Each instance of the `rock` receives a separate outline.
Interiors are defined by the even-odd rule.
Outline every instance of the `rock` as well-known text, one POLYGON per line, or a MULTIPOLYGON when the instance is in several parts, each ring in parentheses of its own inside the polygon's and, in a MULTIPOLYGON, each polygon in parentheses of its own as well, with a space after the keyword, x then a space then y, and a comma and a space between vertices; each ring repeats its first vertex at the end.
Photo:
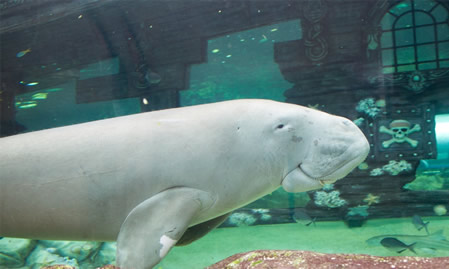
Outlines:
POLYGON ((8 238, 4 238, 0 240, 0 268, 12 268, 24 266, 26 257, 27 257, 36 244, 36 240, 24 239, 8 238))
POLYGON ((39 244, 49 249, 55 249, 56 253, 60 256, 75 259, 79 262, 83 261, 93 253, 97 251, 97 250, 102 244, 98 242, 76 241, 60 241, 40 240, 39 244))
POLYGON ((53 265, 51 266, 47 266, 40 268, 43 269, 76 269, 76 267, 67 265, 53 265))
MULTIPOLYGON (((43 267, 40 269, 76 269, 76 267, 64 265, 52 265, 54 266, 49 266, 43 267)), ((118 269, 120 268, 113 266, 115 265, 106 265, 106 266, 95 268, 98 269, 118 269)))
POLYGON ((54 250, 54 248, 49 248, 43 245, 38 245, 31 253, 28 257, 26 261, 28 268, 37 269, 47 266, 64 264, 68 266, 78 267, 78 263, 76 259, 71 259, 68 257, 63 257, 57 254, 54 250))
POLYGON ((80 262, 80 269, 85 269, 83 268, 89 269, 93 267, 97 268, 106 264, 111 264, 115 263, 116 255, 116 243, 114 242, 106 242, 101 244, 101 245, 94 256, 93 254, 89 259, 84 261, 85 262, 80 262))
POLYGON ((306 251, 267 250, 261 250, 237 254, 232 256, 206 268, 209 269, 253 269, 272 268, 295 269, 305 268, 324 269, 343 268, 384 269, 397 268, 395 269, 419 268, 434 269, 449 268, 449 257, 430 258, 401 256, 384 257, 361 254, 328 254, 306 251))

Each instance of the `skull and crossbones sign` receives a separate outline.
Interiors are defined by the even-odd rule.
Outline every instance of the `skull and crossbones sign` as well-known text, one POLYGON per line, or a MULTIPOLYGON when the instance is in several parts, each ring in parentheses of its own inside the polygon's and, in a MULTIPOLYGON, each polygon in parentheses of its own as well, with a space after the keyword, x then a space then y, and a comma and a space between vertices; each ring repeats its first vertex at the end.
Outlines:
POLYGON ((388 148, 391 144, 396 143, 401 143, 408 142, 412 147, 416 147, 418 145, 418 141, 415 140, 408 137, 409 134, 420 131, 421 129, 420 124, 415 124, 411 129, 411 123, 406 120, 395 120, 390 123, 389 128, 382 126, 379 129, 380 132, 392 135, 392 138, 389 140, 383 141, 382 144, 384 148, 388 148))

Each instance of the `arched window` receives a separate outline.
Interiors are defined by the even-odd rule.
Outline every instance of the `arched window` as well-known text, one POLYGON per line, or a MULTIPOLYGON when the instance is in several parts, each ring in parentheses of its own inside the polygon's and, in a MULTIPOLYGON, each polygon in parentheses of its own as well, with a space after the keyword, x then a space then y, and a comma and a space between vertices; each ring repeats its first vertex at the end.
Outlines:
POLYGON ((433 69, 449 67, 449 20, 448 11, 441 3, 431 0, 407 0, 399 3, 389 10, 384 16, 381 21, 382 34, 381 39, 382 65, 384 73, 402 72, 407 71, 433 69))

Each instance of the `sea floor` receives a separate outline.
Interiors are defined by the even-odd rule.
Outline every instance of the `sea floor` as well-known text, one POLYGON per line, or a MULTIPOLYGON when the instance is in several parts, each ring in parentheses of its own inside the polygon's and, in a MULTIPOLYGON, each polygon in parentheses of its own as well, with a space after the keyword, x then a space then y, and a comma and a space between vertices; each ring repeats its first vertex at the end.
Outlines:
MULTIPOLYGON (((399 219, 383 219, 369 220, 360 228, 349 228, 341 221, 316 222, 316 226, 307 226, 295 223, 287 224, 250 226, 233 228, 217 228, 201 239, 187 246, 173 248, 164 260, 154 268, 161 269, 177 269, 182 268, 201 269, 237 253, 255 250, 271 249, 282 250, 305 250, 326 253, 354 253, 384 256, 418 256, 407 250, 399 254, 381 246, 371 247, 365 241, 373 236, 398 234, 417 235, 426 235, 425 229, 418 231, 411 222, 411 218, 403 218, 399 219)), ((428 226, 430 234, 442 230, 445 236, 449 239, 449 217, 428 217, 423 219, 431 222, 428 226)), ((432 257, 444 257, 449 256, 449 250, 423 251, 416 249, 419 256, 432 257)))

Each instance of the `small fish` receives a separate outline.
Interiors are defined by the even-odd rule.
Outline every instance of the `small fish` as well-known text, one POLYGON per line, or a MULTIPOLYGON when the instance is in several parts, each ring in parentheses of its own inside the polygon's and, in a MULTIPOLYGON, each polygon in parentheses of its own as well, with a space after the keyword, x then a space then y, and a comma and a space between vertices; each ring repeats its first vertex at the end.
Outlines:
POLYGON ((43 100, 47 98, 48 93, 45 93, 41 92, 39 93, 33 94, 31 99, 34 100, 43 100))
POLYGON ((417 230, 419 231, 423 228, 425 228, 426 233, 429 235, 428 227, 427 227, 430 222, 424 222, 420 216, 415 214, 412 219, 412 222, 417 230))
POLYGON ((305 209, 301 208, 296 208, 294 211, 293 218, 296 222, 302 224, 306 226, 308 226, 313 223, 316 228, 316 222, 315 224, 316 217, 312 219, 311 216, 306 213, 305 209))
POLYGON ((35 86, 39 84, 39 82, 29 82, 31 83, 27 83, 26 86, 35 86))
POLYGON ((32 51, 31 50, 29 47, 28 49, 18 52, 16 55, 17 58, 20 58, 24 56, 28 53, 32 51))
POLYGON ((31 108, 37 106, 37 102, 35 101, 27 101, 25 102, 17 102, 15 103, 16 107, 18 107, 20 109, 24 109, 31 108))
POLYGON ((409 245, 404 244, 403 242, 393 237, 386 237, 380 241, 381 245, 390 250, 394 251, 398 253, 402 253, 404 251, 408 249, 409 250, 416 254, 416 253, 413 247, 417 243, 415 242, 409 245))
POLYGON ((259 43, 264 43, 268 41, 268 38, 264 35, 262 35, 262 39, 259 40, 259 43))
POLYGON ((397 234, 383 235, 375 236, 370 238, 365 242, 370 246, 379 246, 382 239, 388 237, 392 237, 397 239, 406 244, 411 244, 416 243, 414 248, 417 249, 417 248, 421 250, 425 249, 438 250, 445 250, 443 251, 449 250, 449 242, 443 234, 443 230, 440 230, 430 235, 413 235, 397 234))

